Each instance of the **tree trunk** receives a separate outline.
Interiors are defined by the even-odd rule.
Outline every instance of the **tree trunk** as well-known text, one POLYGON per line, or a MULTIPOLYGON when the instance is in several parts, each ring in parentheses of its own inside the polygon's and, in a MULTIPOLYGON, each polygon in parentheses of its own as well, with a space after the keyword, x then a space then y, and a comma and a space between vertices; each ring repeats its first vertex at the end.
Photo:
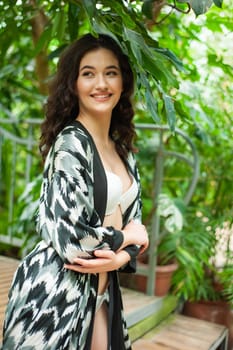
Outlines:
MULTIPOLYGON (((47 55, 47 51, 46 49, 42 49, 35 58, 35 71, 38 78, 38 88, 40 92, 41 93, 45 95, 48 93, 47 79, 49 74, 49 71, 47 55)), ((42 9, 37 7, 35 2, 34 0, 30 0, 31 7, 32 6, 35 10, 35 16, 31 19, 32 31, 32 38, 35 46, 36 46, 43 32, 48 21, 47 17, 42 9)))

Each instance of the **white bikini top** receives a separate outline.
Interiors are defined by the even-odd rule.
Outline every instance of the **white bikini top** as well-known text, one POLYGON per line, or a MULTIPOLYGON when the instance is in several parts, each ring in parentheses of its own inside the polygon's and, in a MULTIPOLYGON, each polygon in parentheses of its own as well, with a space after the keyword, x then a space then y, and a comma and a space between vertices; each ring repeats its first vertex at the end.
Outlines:
POLYGON ((107 202, 105 216, 113 214, 118 205, 119 205, 122 213, 123 215, 125 213, 128 207, 129 207, 136 197, 138 192, 138 187, 135 178, 133 178, 133 181, 131 185, 127 191, 123 193, 123 187, 122 182, 119 176, 111 172, 106 170, 107 184, 107 202))

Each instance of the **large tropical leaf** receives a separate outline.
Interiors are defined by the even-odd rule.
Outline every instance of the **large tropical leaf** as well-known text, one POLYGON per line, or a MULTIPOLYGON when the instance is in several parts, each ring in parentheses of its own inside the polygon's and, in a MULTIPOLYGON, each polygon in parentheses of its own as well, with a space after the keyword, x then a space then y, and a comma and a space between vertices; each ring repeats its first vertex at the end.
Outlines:
MULTIPOLYGON (((178 0, 178 2, 183 3, 189 3, 191 7, 197 16, 202 14, 208 11, 208 10, 211 6, 213 4, 213 0, 178 0)), ((217 3, 220 8, 220 3, 222 3, 222 1, 220 0, 216 0, 217 3)))

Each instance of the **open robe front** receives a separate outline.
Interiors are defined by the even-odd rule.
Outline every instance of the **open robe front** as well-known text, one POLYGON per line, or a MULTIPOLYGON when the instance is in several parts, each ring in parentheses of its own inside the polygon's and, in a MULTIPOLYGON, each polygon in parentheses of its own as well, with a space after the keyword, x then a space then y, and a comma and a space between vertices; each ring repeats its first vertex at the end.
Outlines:
MULTIPOLYGON (((64 263, 72 263, 75 257, 91 257, 95 249, 111 249, 115 251, 120 247, 123 239, 122 233, 112 227, 102 227, 105 213, 107 196, 107 182, 103 166, 92 138, 85 128, 79 122, 75 121, 66 126, 58 136, 46 159, 41 194, 37 228, 42 240, 28 256, 23 260, 15 274, 12 286, 9 293, 9 302, 7 308, 4 329, 3 350, 57 350, 61 349, 90 350, 98 286, 98 274, 81 274, 64 268, 64 263)), ((109 339, 111 350, 127 350, 131 348, 123 313, 121 295, 116 271, 109 273, 109 292, 110 298, 108 306, 109 320, 109 339)), ((123 215, 123 227, 133 218, 140 219, 141 213, 140 190, 138 173, 133 155, 129 154, 127 165, 128 171, 135 177, 139 188, 137 197, 131 205, 123 215)), ((124 248, 130 253, 131 260, 121 271, 134 272, 136 257, 138 250, 135 245, 124 248)))

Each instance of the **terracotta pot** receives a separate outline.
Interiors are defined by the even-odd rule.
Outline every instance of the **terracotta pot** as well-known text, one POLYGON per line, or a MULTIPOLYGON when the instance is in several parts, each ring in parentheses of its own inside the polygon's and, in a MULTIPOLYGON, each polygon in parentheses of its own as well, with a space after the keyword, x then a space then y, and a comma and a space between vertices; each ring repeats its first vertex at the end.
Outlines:
MULTIPOLYGON (((164 296, 168 293, 171 286, 171 279, 174 272, 177 268, 178 267, 176 263, 173 263, 169 265, 160 266, 156 266, 155 270, 156 274, 155 281, 155 295, 158 296, 164 296)), ((147 278, 146 276, 140 275, 136 275, 136 279, 137 289, 142 292, 146 293, 147 278)), ((137 263, 140 265, 147 266, 141 262, 137 263)))
POLYGON ((231 310, 230 306, 227 302, 223 301, 206 301, 190 302, 188 301, 184 303, 183 314, 187 316, 193 317, 211 322, 216 323, 223 325, 227 327, 229 331, 228 344, 228 350, 233 350, 233 310, 231 310))
POLYGON ((163 296, 167 294, 168 293, 171 286, 171 282, 172 276, 174 272, 177 268, 178 267, 177 264, 173 263, 173 264, 162 266, 156 266, 156 278, 155 295, 158 296, 163 296))
POLYGON ((183 311, 184 315, 190 316, 204 320, 216 323, 222 324, 224 321, 226 313, 226 311, 229 307, 227 303, 222 301, 206 301, 190 302, 188 301, 184 303, 184 307, 183 311))

